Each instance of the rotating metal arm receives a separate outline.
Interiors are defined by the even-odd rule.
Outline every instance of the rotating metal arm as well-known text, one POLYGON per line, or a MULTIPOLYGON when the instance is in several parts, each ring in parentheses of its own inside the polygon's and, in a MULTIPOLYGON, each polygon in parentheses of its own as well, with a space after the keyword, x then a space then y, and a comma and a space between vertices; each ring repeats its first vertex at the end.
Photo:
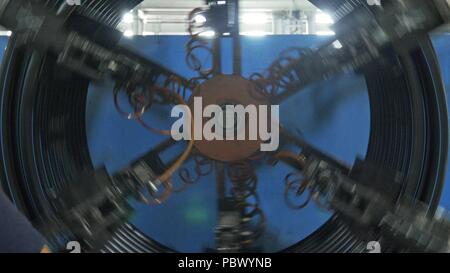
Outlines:
POLYGON ((66 30, 64 26, 64 18, 55 14, 44 6, 35 1, 25 0, 18 0, 12 1, 6 0, 0 7, 0 24, 20 35, 24 42, 33 44, 38 48, 55 54, 58 58, 58 63, 75 72, 92 80, 102 80, 108 75, 112 76, 116 81, 130 83, 138 85, 153 84, 171 81, 176 81, 185 89, 194 89, 194 84, 181 76, 124 48, 118 47, 113 50, 109 50, 86 38, 74 31, 66 30))
POLYGON ((413 203, 406 200, 397 201, 396 193, 399 191, 398 174, 384 170, 379 170, 368 162, 357 161, 349 172, 343 171, 343 167, 320 157, 310 156, 306 161, 303 170, 304 178, 308 181, 307 188, 312 194, 313 198, 323 206, 338 213, 361 238, 371 240, 374 236, 378 237, 386 249, 393 251, 430 252, 450 252, 450 222, 446 214, 441 214, 433 218, 429 218, 426 205, 419 202, 413 203))
POLYGON ((390 44, 396 46, 401 45, 403 41, 408 40, 412 34, 421 33, 425 34, 449 21, 450 4, 446 0, 426 1, 417 0, 403 1, 388 1, 383 7, 373 7, 361 6, 343 18, 333 26, 336 36, 333 40, 316 50, 304 53, 299 56, 287 58, 283 56, 268 69, 268 74, 261 81, 265 84, 280 87, 272 99, 274 103, 280 103, 301 90, 310 84, 321 80, 328 79, 340 74, 358 70, 369 63, 382 57, 382 51, 390 44))
POLYGON ((90 250, 102 246, 103 242, 109 237, 108 234, 127 221, 132 212, 132 208, 128 205, 128 198, 132 197, 139 201, 143 202, 148 201, 145 193, 147 189, 150 194, 164 196, 167 192, 167 188, 165 193, 161 194, 159 190, 163 182, 157 179, 159 175, 165 171, 166 167, 157 154, 173 146, 175 142, 169 138, 138 159, 131 163, 129 167, 111 176, 110 176, 105 168, 100 168, 94 171, 81 174, 72 183, 67 185, 62 189, 61 193, 54 201, 56 206, 60 208, 59 212, 63 220, 70 228, 76 239, 88 245, 90 250))
POLYGON ((274 156, 279 160, 301 172, 302 181, 297 181, 296 174, 291 174, 286 177, 287 188, 286 194, 292 190, 296 192, 295 196, 299 201, 292 200, 286 196, 289 206, 294 209, 304 208, 310 200, 314 200, 318 206, 334 212, 344 220, 357 236, 368 241, 378 238, 386 251, 435 252, 450 252, 450 221, 447 213, 441 213, 432 219, 425 204, 400 198, 402 174, 393 170, 381 169, 375 164, 358 158, 352 166, 348 166, 340 161, 312 146, 285 129, 280 129, 282 140, 301 149, 301 154, 290 152, 279 152, 274 156), (293 203, 298 203, 305 192, 309 195, 306 202, 299 205, 293 203))

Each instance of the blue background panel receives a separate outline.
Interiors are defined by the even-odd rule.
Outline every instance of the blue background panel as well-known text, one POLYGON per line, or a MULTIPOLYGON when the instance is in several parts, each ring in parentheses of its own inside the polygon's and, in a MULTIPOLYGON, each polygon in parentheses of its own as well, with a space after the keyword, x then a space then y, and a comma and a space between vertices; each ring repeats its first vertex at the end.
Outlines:
MULTIPOLYGON (((337 78, 312 85, 280 106, 280 121, 316 146, 351 165, 357 155, 364 157, 367 147, 370 125, 368 96, 364 79, 355 75, 344 75, 337 78)), ((165 203, 160 206, 150 207, 132 202, 137 211, 133 218, 134 223, 151 237, 177 250, 190 252, 201 251, 206 247, 214 247, 214 237, 213 230, 217 222, 216 192, 214 174, 202 179, 187 191, 179 194, 175 194, 165 203)), ((87 113, 88 136, 91 155, 96 165, 106 165, 110 173, 119 170, 163 140, 163 137, 150 133, 135 122, 127 120, 118 114, 113 106, 112 83, 104 83, 90 87, 87 113)), ((257 170, 259 181, 258 191, 261 201, 261 206, 267 217, 267 227, 262 243, 266 251, 276 251, 287 247, 309 235, 329 218, 330 214, 316 207, 312 204, 300 212, 288 208, 283 200, 284 188, 284 177, 292 170, 281 164, 274 167, 261 165, 257 170)), ((313 36, 270 36, 266 37, 246 37, 242 39, 243 72, 246 77, 255 72, 261 72, 270 65, 282 50, 290 47, 315 48, 324 42, 328 38, 313 36)), ((137 37, 123 42, 127 46, 156 62, 188 78, 196 76, 185 63, 185 45, 188 37, 174 36, 162 37, 137 37)), ((168 129, 174 121, 170 119, 170 107, 150 110, 145 117, 153 126, 168 129)), ((229 38, 222 43, 223 59, 223 71, 227 73, 231 72, 231 58, 232 48, 229 38)), ((163 156, 166 161, 170 160, 184 147, 180 145, 163 156)), ((177 183, 177 176, 173 183, 177 183)))

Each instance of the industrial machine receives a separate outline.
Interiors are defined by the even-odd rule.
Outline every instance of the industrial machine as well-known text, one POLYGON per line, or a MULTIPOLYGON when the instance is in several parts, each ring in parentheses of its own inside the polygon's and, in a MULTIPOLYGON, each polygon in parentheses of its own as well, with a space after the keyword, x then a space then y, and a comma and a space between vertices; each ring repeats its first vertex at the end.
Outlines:
POLYGON ((303 209, 310 201, 335 214, 328 222, 306 239, 285 250, 289 252, 366 252, 367 242, 376 238, 386 252, 450 252, 450 223, 445 212, 436 213, 445 175, 448 145, 448 121, 445 94, 438 62, 428 34, 450 21, 450 2, 446 0, 387 0, 383 1, 347 0, 310 0, 314 5, 333 14, 335 37, 317 49, 290 48, 281 53, 263 73, 256 73, 248 78, 242 77, 241 39, 239 26, 240 0, 206 1, 207 8, 194 9, 189 16, 189 40, 186 46, 186 62, 198 76, 188 79, 118 44, 122 34, 115 29, 122 11, 138 4, 140 0, 91 0, 78 7, 66 1, 3 0, 0 4, 0 24, 13 32, 2 67, 0 104, 1 152, 0 181, 7 194, 48 239, 54 249, 63 250, 67 241, 81 241, 84 250, 94 252, 167 252, 174 251, 147 237, 127 221, 132 210, 127 200, 131 198, 152 206, 158 206, 170 198, 173 192, 181 192, 203 176, 214 173, 219 217, 215 231, 216 245, 212 252, 259 252, 257 241, 265 229, 266 216, 259 205, 257 166, 267 168, 280 164, 287 164, 294 171, 286 174, 284 186, 287 205, 293 209, 303 209), (144 114, 153 113, 155 105, 183 105, 193 110, 193 97, 200 97, 209 105, 277 105, 316 82, 349 72, 361 73, 366 79, 370 99, 371 125, 369 148, 365 158, 357 158, 351 167, 313 146, 286 126, 279 124, 280 145, 276 151, 260 151, 262 140, 184 140, 186 149, 169 163, 161 161, 160 154, 176 143, 169 131, 154 127, 143 119, 144 114), (141 157, 119 172, 110 175, 104 168, 95 169, 89 159, 84 123, 87 88, 90 82, 97 82, 108 78, 115 82, 114 93, 116 111, 132 122, 137 122, 151 133, 167 136, 167 140, 152 147, 141 157), (228 76, 221 71, 221 42, 228 38, 233 44, 233 74, 228 76), (206 31, 215 31, 213 39, 204 39, 206 31), (209 66, 201 60, 207 54, 212 60, 209 66), (178 176, 183 183, 176 186, 171 179, 178 176), (193 160, 194 168, 183 165, 188 160, 193 160), (126 96, 128 105, 123 105, 120 96, 126 96))

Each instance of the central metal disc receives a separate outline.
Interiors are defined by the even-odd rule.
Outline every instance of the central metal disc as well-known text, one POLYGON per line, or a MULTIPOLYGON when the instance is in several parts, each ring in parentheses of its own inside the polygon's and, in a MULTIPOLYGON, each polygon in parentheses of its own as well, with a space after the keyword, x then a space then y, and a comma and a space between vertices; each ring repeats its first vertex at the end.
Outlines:
MULTIPOLYGON (((194 114, 194 98, 202 97, 203 105, 203 109, 209 105, 217 105, 224 109, 226 108, 226 105, 241 105, 245 107, 249 105, 256 105, 258 116, 259 119, 259 105, 268 105, 267 100, 259 93, 255 85, 250 81, 239 76, 225 75, 219 75, 205 82, 198 87, 189 101, 189 107, 194 114)), ((262 141, 259 140, 259 133, 258 140, 249 140, 249 120, 247 115, 245 122, 245 128, 240 128, 246 132, 246 140, 214 140, 197 140, 194 146, 204 155, 215 160, 227 162, 238 161, 250 157, 259 151, 262 141)), ((206 122, 212 118, 203 118, 203 126, 206 122)), ((199 126, 197 123, 195 126, 199 126)), ((224 127, 230 127, 229 125, 224 127)))

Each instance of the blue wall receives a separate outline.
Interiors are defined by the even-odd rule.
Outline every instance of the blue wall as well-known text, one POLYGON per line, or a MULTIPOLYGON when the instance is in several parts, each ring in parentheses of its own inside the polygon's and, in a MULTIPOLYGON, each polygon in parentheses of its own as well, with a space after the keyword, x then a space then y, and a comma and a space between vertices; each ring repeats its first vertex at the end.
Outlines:
MULTIPOLYGON (((364 79, 350 74, 325 82, 317 83, 281 106, 281 122, 294 129, 313 144, 325 151, 350 164, 354 161, 356 155, 364 156, 366 152, 370 126, 368 98, 364 79)), ((217 220, 216 197, 214 175, 205 178, 185 192, 173 195, 169 201, 158 207, 151 207, 135 204, 136 211, 134 223, 152 237, 180 251, 201 251, 205 246, 214 247, 213 231, 217 220)), ((134 122, 126 120, 117 114, 113 106, 111 91, 111 84, 92 86, 89 97, 88 118, 88 136, 91 154, 94 161, 97 165, 105 164, 111 172, 119 169, 152 147, 164 138, 148 132, 134 122)), ((323 211, 312 205, 301 211, 290 210, 285 204, 283 197, 285 175, 291 171, 286 166, 280 165, 274 168, 264 167, 258 168, 259 188, 262 208, 265 212, 268 220, 267 232, 263 241, 267 251, 275 251, 286 247, 302 239, 316 229, 330 217, 329 213, 323 211)), ((305 36, 280 36, 272 37, 244 38, 242 48, 244 65, 243 70, 246 77, 253 72, 263 72, 283 49, 293 46, 306 47, 315 47, 324 42, 325 37, 305 36)), ((188 78, 196 75, 185 65, 185 49, 186 37, 137 37, 123 42, 149 58, 188 78)), ((151 112, 146 116, 149 122, 162 128, 170 128, 169 107, 151 112)), ((223 44, 223 70, 228 73, 231 69, 231 44, 227 39, 223 44)), ((182 146, 166 154, 165 159, 169 160, 182 146)))

